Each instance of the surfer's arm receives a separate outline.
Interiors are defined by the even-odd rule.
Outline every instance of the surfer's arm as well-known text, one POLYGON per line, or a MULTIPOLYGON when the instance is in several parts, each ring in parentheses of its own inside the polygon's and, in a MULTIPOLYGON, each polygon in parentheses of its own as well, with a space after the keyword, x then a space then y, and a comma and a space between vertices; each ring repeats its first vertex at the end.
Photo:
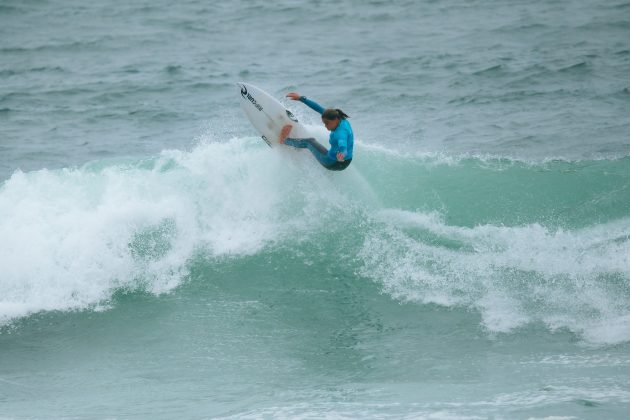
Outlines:
POLYGON ((325 109, 320 105, 314 101, 313 101, 309 99, 305 96, 300 96, 299 101, 300 101, 312 109, 322 115, 325 109))
POLYGON ((348 133, 344 130, 340 130, 339 132, 335 132, 334 135, 337 142, 337 148, 336 157, 338 161, 344 161, 347 154, 348 140, 348 133))
POLYGON ((317 112, 321 115, 325 111, 324 107, 302 95, 296 92, 290 92, 285 96, 293 100, 300 101, 302 102, 317 112))

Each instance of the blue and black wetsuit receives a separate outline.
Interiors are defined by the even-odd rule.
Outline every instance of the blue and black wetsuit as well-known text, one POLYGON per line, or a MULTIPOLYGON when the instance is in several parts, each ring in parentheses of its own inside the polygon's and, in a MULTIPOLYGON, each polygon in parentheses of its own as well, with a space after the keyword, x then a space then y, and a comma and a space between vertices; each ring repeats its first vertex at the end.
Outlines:
MULTIPOLYGON (((340 118, 339 124, 335 130, 331 131, 329 139, 331 147, 329 151, 313 138, 300 139, 290 138, 286 138, 285 144, 298 148, 308 148, 322 166, 327 169, 340 171, 348 167, 351 162, 353 154, 353 133, 351 125, 345 118, 340 118), (343 162, 337 161, 337 152, 344 154, 345 158, 343 162)), ((321 115, 325 110, 322 106, 302 95, 299 100, 321 115)))

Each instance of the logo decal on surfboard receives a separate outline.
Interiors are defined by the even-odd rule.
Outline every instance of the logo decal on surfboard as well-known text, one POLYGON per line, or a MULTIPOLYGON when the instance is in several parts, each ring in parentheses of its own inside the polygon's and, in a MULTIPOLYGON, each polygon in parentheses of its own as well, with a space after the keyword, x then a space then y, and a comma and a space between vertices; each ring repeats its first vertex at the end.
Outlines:
POLYGON ((289 118, 290 119, 295 122, 298 122, 298 119, 288 110, 286 110, 286 113, 289 118))
POLYGON ((270 147, 272 147, 272 144, 271 143, 265 135, 263 135, 262 138, 268 145, 270 147))
POLYGON ((245 98, 249 100, 257 110, 262 112, 263 108, 248 91, 246 87, 243 85, 241 85, 241 95, 245 98))

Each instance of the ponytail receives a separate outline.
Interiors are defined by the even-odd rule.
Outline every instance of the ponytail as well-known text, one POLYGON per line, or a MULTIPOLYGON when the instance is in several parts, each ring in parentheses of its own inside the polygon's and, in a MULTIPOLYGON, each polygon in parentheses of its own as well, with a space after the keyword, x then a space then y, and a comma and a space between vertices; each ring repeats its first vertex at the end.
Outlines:
POLYGON ((348 118, 350 117, 346 114, 340 109, 326 109, 322 114, 322 118, 324 118, 328 120, 335 120, 339 119, 339 120, 348 118))
POLYGON ((338 114, 340 119, 346 119, 350 117, 346 114, 340 109, 336 109, 336 110, 338 114))

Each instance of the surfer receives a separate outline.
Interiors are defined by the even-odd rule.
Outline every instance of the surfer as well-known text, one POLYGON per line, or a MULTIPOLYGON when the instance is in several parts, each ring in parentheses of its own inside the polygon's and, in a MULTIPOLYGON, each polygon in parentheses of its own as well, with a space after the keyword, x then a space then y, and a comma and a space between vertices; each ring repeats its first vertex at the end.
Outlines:
POLYGON ((317 112, 322 115, 322 121, 326 128, 330 133, 329 141, 331 146, 329 151, 314 138, 290 138, 288 137, 292 128, 290 124, 285 125, 280 133, 279 140, 280 143, 298 148, 308 148, 322 166, 330 170, 341 171, 348 167, 352 160, 353 152, 353 133, 351 125, 347 120, 348 116, 341 109, 325 109, 320 105, 304 96, 292 91, 285 96, 293 100, 298 100, 317 112))

